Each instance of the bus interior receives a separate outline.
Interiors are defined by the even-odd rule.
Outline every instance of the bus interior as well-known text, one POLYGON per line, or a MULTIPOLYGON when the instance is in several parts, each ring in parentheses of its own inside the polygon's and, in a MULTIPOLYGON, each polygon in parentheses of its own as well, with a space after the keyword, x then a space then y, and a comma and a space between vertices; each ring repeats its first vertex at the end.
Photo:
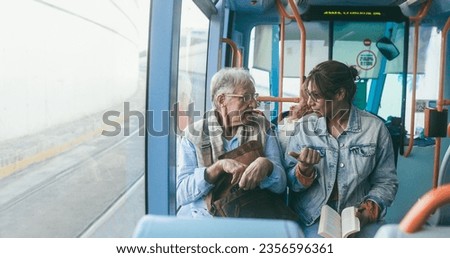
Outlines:
POLYGON ((0 224, 0 237, 304 237, 296 224, 289 221, 228 218, 197 220, 178 218, 176 197, 177 144, 187 124, 198 121, 210 108, 210 78, 223 67, 242 67, 250 71, 255 80, 260 110, 279 128, 290 107, 299 103, 301 83, 315 65, 325 60, 337 60, 357 67, 359 74, 354 105, 381 118, 389 130, 394 146, 399 187, 395 200, 387 212, 385 223, 377 237, 450 237, 450 129, 448 110, 450 103, 449 55, 450 0, 345 0, 188 0, 82 1, 26 0, 1 2, 0 7, 0 25, 3 36, 0 45, 0 123, 0 224))

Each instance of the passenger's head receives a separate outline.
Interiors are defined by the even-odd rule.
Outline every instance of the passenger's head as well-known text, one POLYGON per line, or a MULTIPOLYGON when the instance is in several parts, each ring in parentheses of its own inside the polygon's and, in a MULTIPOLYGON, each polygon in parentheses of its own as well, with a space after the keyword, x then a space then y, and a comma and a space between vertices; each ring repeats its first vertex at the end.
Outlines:
POLYGON ((301 86, 300 90, 299 103, 295 105, 290 106, 288 119, 292 120, 296 120, 300 118, 309 113, 310 113, 310 109, 307 103, 308 99, 308 96, 305 90, 306 86, 306 82, 304 82, 301 86))
POLYGON ((249 116, 252 110, 257 107, 257 94, 255 93, 254 80, 253 78, 247 70, 240 68, 224 68, 217 72, 213 77, 211 81, 211 90, 212 102, 216 110, 221 114, 226 126, 234 126, 239 124, 246 123, 248 114, 249 116))
POLYGON ((305 90, 308 95, 308 104, 313 110, 318 111, 324 114, 323 104, 328 101, 332 101, 334 107, 341 107, 350 106, 356 91, 356 86, 355 82, 358 77, 358 72, 355 67, 346 65, 346 64, 336 61, 330 60, 331 61, 326 61, 319 64, 310 72, 306 80, 306 86, 305 90))

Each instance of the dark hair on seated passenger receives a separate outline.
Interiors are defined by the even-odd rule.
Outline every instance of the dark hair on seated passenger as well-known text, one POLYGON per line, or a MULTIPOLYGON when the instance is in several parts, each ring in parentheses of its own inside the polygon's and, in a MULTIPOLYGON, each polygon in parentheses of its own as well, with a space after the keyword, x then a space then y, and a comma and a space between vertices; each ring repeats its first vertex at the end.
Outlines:
POLYGON ((356 92, 356 81, 359 80, 358 71, 354 66, 349 66, 343 63, 334 60, 330 60, 321 63, 312 69, 307 78, 307 83, 311 82, 316 85, 320 95, 321 95, 326 99, 332 99, 335 95, 340 89, 345 89, 346 99, 350 105, 356 92))

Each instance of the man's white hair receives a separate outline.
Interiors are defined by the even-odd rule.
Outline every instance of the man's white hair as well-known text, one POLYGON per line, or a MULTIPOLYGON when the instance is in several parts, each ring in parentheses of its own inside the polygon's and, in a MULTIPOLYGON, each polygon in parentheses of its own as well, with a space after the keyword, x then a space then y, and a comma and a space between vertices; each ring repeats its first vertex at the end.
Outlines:
POLYGON ((218 108, 218 103, 216 103, 217 97, 218 96, 224 93, 233 93, 236 87, 241 86, 253 86, 254 88, 255 83, 254 79, 248 71, 242 68, 223 68, 216 73, 212 78, 211 83, 211 100, 215 108, 218 108))

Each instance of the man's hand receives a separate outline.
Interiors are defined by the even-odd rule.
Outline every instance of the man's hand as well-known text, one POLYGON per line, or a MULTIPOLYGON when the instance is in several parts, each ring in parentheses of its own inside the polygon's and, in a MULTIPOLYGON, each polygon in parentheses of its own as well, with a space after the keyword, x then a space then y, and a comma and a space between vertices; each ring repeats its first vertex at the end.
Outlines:
POLYGON ((246 168, 241 177, 239 183, 239 187, 245 190, 250 190, 256 188, 264 178, 270 175, 273 169, 273 165, 271 161, 263 157, 259 157, 246 168))
POLYGON ((207 168, 205 175, 205 180, 210 183, 215 183, 221 174, 225 172, 231 174, 232 176, 231 184, 234 184, 239 182, 241 178, 242 174, 243 174, 247 167, 246 165, 240 162, 236 161, 232 159, 223 159, 214 163, 214 164, 207 168))

